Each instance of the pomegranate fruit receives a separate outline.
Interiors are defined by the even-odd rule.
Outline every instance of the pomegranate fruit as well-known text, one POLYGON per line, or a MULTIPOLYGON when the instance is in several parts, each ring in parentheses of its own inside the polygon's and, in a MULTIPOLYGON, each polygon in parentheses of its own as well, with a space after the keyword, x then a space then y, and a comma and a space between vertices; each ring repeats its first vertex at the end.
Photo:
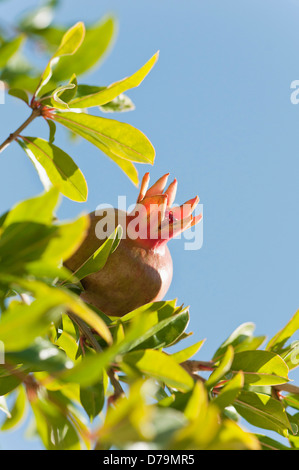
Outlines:
POLYGON ((70 270, 75 271, 98 249, 105 240, 105 228, 109 227, 109 233, 106 233, 106 238, 119 223, 123 228, 123 236, 118 247, 109 257, 103 269, 86 277, 81 282, 85 290, 81 295, 84 300, 98 308, 106 314, 112 316, 121 316, 149 302, 160 300, 164 297, 171 283, 173 272, 172 259, 167 244, 170 239, 186 229, 199 222, 201 215, 193 217, 192 213, 199 201, 198 196, 179 207, 172 207, 175 198, 177 187, 176 178, 164 192, 169 174, 164 175, 153 185, 148 190, 150 173, 146 173, 142 180, 140 191, 134 210, 128 213, 115 209, 107 209, 89 214, 90 224, 87 236, 79 248, 65 264, 70 270))

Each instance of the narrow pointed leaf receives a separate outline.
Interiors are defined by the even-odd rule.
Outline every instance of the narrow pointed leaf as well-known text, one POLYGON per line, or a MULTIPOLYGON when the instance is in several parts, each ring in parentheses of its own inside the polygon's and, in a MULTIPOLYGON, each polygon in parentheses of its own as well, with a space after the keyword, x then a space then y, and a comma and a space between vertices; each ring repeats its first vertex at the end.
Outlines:
POLYGON ((214 403, 222 410, 228 406, 233 404, 243 387, 244 383, 244 376, 241 370, 230 380, 228 382, 221 390, 214 400, 214 403))
POLYGON ((190 346, 189 347, 175 353, 170 356, 179 364, 186 361, 192 357, 200 350, 203 345, 205 341, 206 340, 202 340, 190 346))
POLYGON ((131 76, 112 84, 106 88, 96 93, 91 94, 75 98, 70 102, 70 107, 77 108, 86 108, 105 105, 113 100, 118 96, 128 90, 135 87, 139 86, 155 64, 158 58, 159 53, 157 52, 144 66, 131 76))
POLYGON ((117 247, 121 239, 122 235, 122 229, 119 225, 108 238, 92 256, 79 268, 73 273, 79 281, 80 280, 89 275, 93 273, 101 270, 105 265, 109 256, 117 247))
POLYGON ((206 387, 211 388, 215 385, 217 384, 217 383, 230 369, 233 361, 234 353, 233 347, 230 345, 227 349, 223 357, 220 362, 219 366, 212 372, 210 376, 205 383, 206 387))
POLYGON ((298 310, 284 328, 281 329, 269 342, 267 346, 267 350, 273 351, 280 352, 284 345, 293 334, 299 330, 299 310, 298 310))
POLYGON ((48 83, 52 75, 52 69, 54 65, 58 63, 59 59, 64 56, 72 55, 78 50, 82 43, 84 38, 85 32, 85 25, 81 22, 79 22, 76 24, 65 33, 57 50, 48 63, 44 71, 41 76, 39 85, 35 93, 36 97, 42 88, 48 83))
POLYGON ((116 30, 116 20, 111 16, 106 16, 98 22, 92 25, 86 27, 86 30, 84 40, 79 48, 74 55, 65 57, 59 62, 55 68, 53 75, 53 79, 58 83, 64 80, 68 80, 73 73, 78 76, 86 72, 100 63, 100 61, 108 51, 113 42, 116 30))

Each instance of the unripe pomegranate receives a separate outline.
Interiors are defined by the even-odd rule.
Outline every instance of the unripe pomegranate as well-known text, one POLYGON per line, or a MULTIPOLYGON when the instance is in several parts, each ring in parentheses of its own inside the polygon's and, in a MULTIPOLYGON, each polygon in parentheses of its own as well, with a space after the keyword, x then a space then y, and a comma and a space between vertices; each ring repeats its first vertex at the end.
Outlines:
POLYGON ((199 201, 198 196, 179 207, 172 207, 177 189, 177 183, 176 178, 164 192, 169 174, 164 175, 152 186, 148 189, 150 173, 146 173, 142 180, 140 191, 135 208, 132 212, 128 213, 114 209, 106 209, 100 213, 94 212, 90 214, 90 225, 88 233, 84 241, 77 251, 65 264, 70 270, 75 271, 98 249, 105 240, 102 232, 109 227, 108 236, 119 223, 123 228, 123 237, 118 247, 109 257, 103 269, 86 277, 81 281, 85 290, 81 295, 84 300, 98 308, 109 316, 121 316, 149 302, 160 300, 164 297, 171 283, 173 271, 172 259, 167 244, 170 239, 186 229, 199 222, 201 215, 193 217, 192 213, 199 201))

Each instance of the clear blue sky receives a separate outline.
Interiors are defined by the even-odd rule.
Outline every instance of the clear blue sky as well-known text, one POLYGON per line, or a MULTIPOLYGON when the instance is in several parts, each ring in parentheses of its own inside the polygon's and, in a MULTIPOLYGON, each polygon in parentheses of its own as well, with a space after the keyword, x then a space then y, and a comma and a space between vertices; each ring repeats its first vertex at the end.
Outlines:
MULTIPOLYGON (((119 33, 114 49, 101 67, 86 78, 89 84, 106 85, 134 72, 159 48, 160 60, 141 86, 128 93, 135 103, 136 111, 115 117, 138 127, 148 135, 157 150, 155 167, 139 166, 140 173, 151 170, 152 180, 169 171, 179 182, 177 201, 182 202, 198 194, 204 206, 204 244, 200 251, 184 251, 183 241, 173 241, 169 245, 174 261, 174 280, 166 298, 177 297, 179 302, 190 306, 191 319, 189 330, 195 333, 186 345, 207 337, 200 359, 208 360, 219 344, 241 323, 251 321, 256 324, 257 333, 271 336, 286 323, 299 307, 299 277, 298 273, 299 235, 298 205, 299 199, 299 105, 290 104, 291 82, 299 78, 298 24, 299 4, 296 0, 225 0, 188 0, 184 2, 177 0, 84 0, 64 0, 57 20, 63 24, 71 24, 81 20, 88 23, 108 12, 113 12, 119 21, 119 33)), ((71 218, 84 211, 89 212, 102 202, 116 204, 118 194, 127 195, 130 203, 134 202, 138 191, 114 164, 90 144, 81 142, 72 148, 63 132, 59 136, 60 145, 71 154, 84 172, 89 185, 89 200, 81 205, 64 200, 59 211, 60 218, 71 218)), ((41 192, 42 186, 29 160, 15 143, 1 155, 0 174, 0 213, 18 201, 41 192)), ((28 114, 27 108, 10 98, 0 107, 0 140, 4 139, 28 114)), ((0 3, 0 17, 12 22, 25 7, 22 0, 8 0, 0 3)), ((44 123, 34 124, 27 130, 27 135, 48 134, 44 123)), ((0 436, 0 447, 15 448, 15 435, 0 436)), ((37 1, 26 0, 26 6, 38 5, 37 1)), ((26 442, 18 441, 23 448, 29 448, 26 442)), ((294 373, 291 377, 299 381, 299 374, 294 373)))

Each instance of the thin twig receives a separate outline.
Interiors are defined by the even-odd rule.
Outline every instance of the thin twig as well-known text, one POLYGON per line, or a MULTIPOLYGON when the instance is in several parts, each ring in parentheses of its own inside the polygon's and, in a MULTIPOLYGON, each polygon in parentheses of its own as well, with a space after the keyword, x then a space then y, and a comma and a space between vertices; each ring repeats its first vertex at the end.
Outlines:
POLYGON ((16 140, 20 133, 37 117, 41 115, 41 110, 37 108, 34 108, 31 114, 26 120, 15 132, 11 133, 7 139, 0 145, 0 153, 4 151, 14 140, 16 140))

